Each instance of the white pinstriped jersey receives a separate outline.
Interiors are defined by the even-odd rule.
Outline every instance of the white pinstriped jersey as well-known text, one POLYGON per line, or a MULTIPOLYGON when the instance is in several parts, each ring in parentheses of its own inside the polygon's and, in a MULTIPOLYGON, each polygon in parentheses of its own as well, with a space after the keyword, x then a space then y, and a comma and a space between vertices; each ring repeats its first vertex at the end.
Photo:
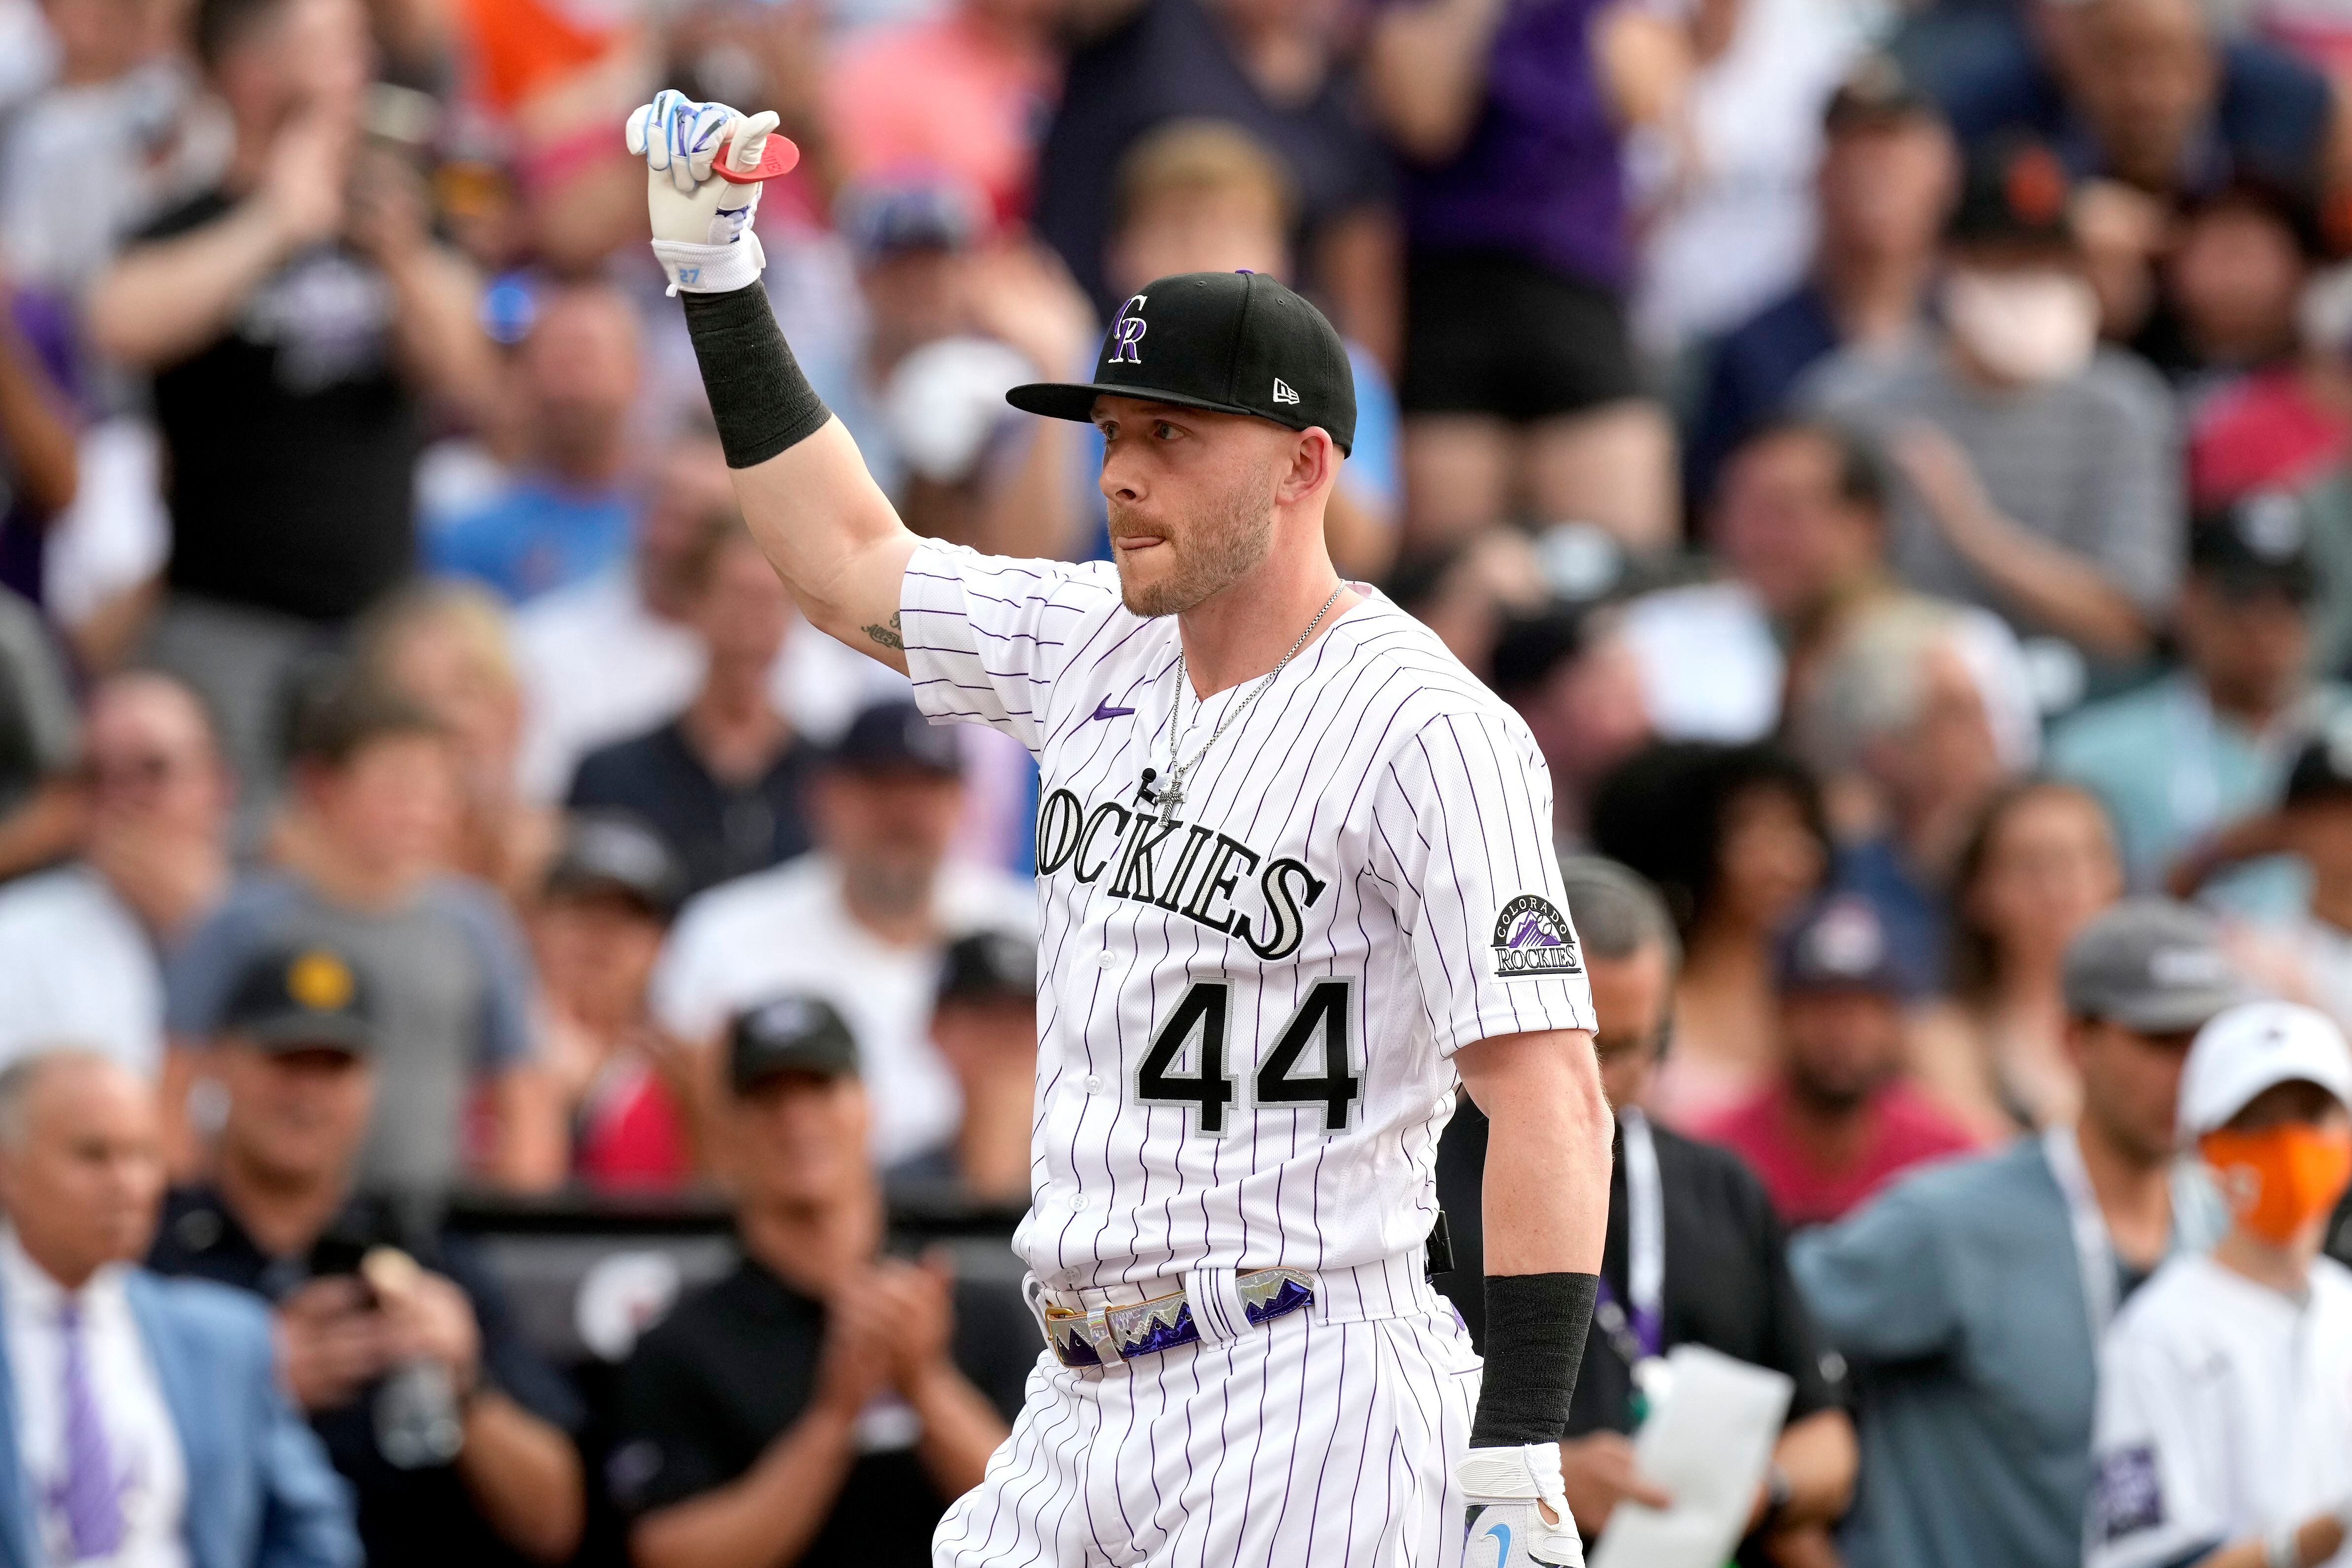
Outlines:
MULTIPOLYGON (((1329 624, 1192 768, 1171 821, 1144 795, 1143 769, 1165 778, 1180 641, 1174 618, 1141 619, 1122 607, 1114 566, 1009 560, 927 542, 911 560, 901 592, 903 633, 917 700, 932 720, 982 721, 1014 735, 1039 758, 1040 1050, 1033 1140, 1032 1206, 1013 1243, 1041 1281, 1061 1290, 1153 1279, 1200 1268, 1349 1268, 1417 1250, 1433 1225, 1434 1152, 1458 1082, 1449 1057, 1460 1045, 1519 1031, 1592 1027, 1591 1002, 1551 846, 1549 775, 1523 721, 1456 662, 1433 633, 1376 593, 1329 624)), ((1184 706, 1186 763, 1254 681, 1184 706)))

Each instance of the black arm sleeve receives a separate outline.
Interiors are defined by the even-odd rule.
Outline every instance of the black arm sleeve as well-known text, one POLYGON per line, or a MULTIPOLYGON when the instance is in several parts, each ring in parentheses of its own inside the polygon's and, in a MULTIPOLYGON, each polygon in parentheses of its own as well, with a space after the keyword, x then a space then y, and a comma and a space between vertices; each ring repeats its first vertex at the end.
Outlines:
POLYGON ((1517 1447, 1559 1440, 1565 1434, 1570 1409, 1597 1298, 1599 1277, 1592 1274, 1559 1272, 1533 1275, 1488 1276, 1486 1279, 1486 1328, 1484 1373, 1470 1440, 1472 1447, 1517 1447))
POLYGON ((815 433, 832 416, 798 365, 777 324, 763 288, 757 283, 727 293, 682 295, 686 319, 729 467, 747 468, 775 456, 815 433))

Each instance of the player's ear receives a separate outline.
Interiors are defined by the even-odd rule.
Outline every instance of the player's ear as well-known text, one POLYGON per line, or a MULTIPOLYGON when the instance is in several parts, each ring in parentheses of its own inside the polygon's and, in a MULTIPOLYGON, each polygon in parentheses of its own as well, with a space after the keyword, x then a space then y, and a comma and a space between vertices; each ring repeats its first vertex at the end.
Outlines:
POLYGON ((1277 481, 1276 499, 1280 504, 1297 504, 1328 487, 1335 479, 1340 457, 1328 432, 1318 426, 1294 434, 1288 447, 1288 464, 1277 481))

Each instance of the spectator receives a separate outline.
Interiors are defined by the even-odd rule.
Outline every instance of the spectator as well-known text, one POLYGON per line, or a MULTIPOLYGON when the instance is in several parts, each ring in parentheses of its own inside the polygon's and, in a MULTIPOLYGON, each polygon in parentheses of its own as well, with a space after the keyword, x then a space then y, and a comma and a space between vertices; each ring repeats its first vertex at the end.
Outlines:
POLYGON ((2314 1568, 2337 1561, 2352 1536, 2352 1271, 2319 1252, 2330 1215, 2352 1174, 2352 1055, 2340 1030, 2319 1014, 2286 1003, 2252 1003, 2215 1018, 2199 1032, 2180 1079, 2179 1123, 2230 1199, 2231 1224, 2210 1255, 2172 1258, 2119 1313, 2102 1350, 2087 1568, 2195 1563, 2205 1568, 2314 1568))
POLYGON ((648 982, 684 893, 685 872, 661 837, 625 813, 603 812, 575 816, 531 916, 531 933, 547 998, 551 1065, 570 1109, 572 1177, 595 1190, 677 1188, 694 1177, 700 1154, 701 1078, 653 1025, 647 1008, 648 982))
POLYGON ((1927 1089, 1979 1140, 1990 1144, 2025 1131, 2072 1121, 2079 1106, 2080 1080, 2066 1045, 2067 1008, 2061 983, 2061 962, 2075 934, 2123 893, 2121 868, 2105 812, 2096 798, 2074 784, 2032 779, 2006 786, 1988 803, 1958 856, 1948 901, 1953 923, 1946 1004, 1937 1007, 1915 1034, 1915 1065, 1927 1089))
POLYGON ((2098 308, 2067 213, 2067 177, 2054 154, 2038 144, 2001 142, 1973 156, 1948 231, 1940 325, 1883 354, 1849 348, 1817 365, 1800 390, 1800 400, 1885 440, 1907 484, 1895 515, 1890 556, 1902 580, 1919 592, 1986 605, 2026 632, 2061 637, 2093 657, 2121 660, 2142 653, 2174 590, 2181 521, 2172 414, 2162 384, 2138 361, 2097 346, 2098 308))
POLYGON ((1640 551, 1667 544, 1678 520, 1672 429, 1662 408, 1642 395, 1630 346, 1624 296, 1632 274, 1619 124, 1659 112, 1657 86, 1633 62, 1658 59, 1664 24, 1635 5, 1607 0, 1447 0, 1380 6, 1367 44, 1368 89, 1383 127, 1410 165, 1404 197, 1409 260, 1403 376, 1408 547, 1433 550, 1486 525, 1530 514, 1537 521, 1589 521, 1640 551))
POLYGON ((1818 0, 1722 0, 1678 17, 1689 73, 1674 116, 1657 133, 1635 136, 1629 147, 1628 171, 1638 198, 1639 275, 1633 311, 1636 341, 1654 360, 1667 365, 1777 299, 1804 272, 1815 233, 1824 108, 1864 46, 1864 32, 1854 14, 1818 0))
POLYGON ((161 1279, 135 1265, 153 1232, 164 1177, 153 1099, 146 1085, 105 1058, 58 1049, 0 1068, 0 1207, 9 1223, 0 1246, 0 1409, 11 1412, 0 1476, 12 1505, 0 1518, 0 1548, 13 1563, 176 1561, 199 1568, 354 1568, 362 1561, 346 1500, 315 1439, 284 1401, 267 1314, 239 1297, 210 1284, 161 1279))
POLYGON ((973 931, 948 945, 931 1016, 930 1032, 957 1081, 963 1110, 951 1148, 899 1166, 895 1176, 949 1183, 973 1203, 1018 1209, 1027 1206, 1031 1187, 1031 1124, 1036 1091, 1037 1018, 1036 943, 1026 930, 973 931))
POLYGON ((455 816, 455 783, 446 734, 420 708, 361 684, 348 683, 317 700, 297 726, 294 857, 289 868, 249 876, 195 931, 167 968, 167 1023, 174 1050, 199 1051, 217 1034, 235 984, 255 953, 296 936, 345 949, 366 976, 379 1010, 374 1057, 383 1066, 362 1178, 372 1186, 444 1189, 470 1169, 504 1186, 539 1187, 561 1177, 564 1159, 561 1127, 535 1062, 530 964, 511 918, 487 887, 441 871, 455 816), (466 1105, 478 1083, 489 1099, 488 1129, 478 1150, 465 1147, 466 1105))
POLYGON ((227 889, 226 824, 232 789, 205 713, 190 690, 167 675, 135 673, 113 677, 93 690, 88 712, 84 766, 89 811, 83 857, 76 862, 0 887, 0 1062, 64 1039, 92 1047, 152 1080, 163 1066, 163 985, 158 960, 180 942, 227 889))
POLYGON ((1958 167, 1951 139, 1936 110, 1885 57, 1862 60, 1830 100, 1823 116, 1823 145, 1815 181, 1818 228, 1811 273, 1790 292, 1729 330, 1713 348, 1685 454, 1686 494, 1700 503, 1714 496, 1722 461, 1749 433, 1781 413, 1802 372, 1843 347, 1858 355, 1895 352, 1919 325, 1937 261, 1937 241, 1957 188, 1958 167))
POLYGON ((41 8, 58 49, 55 75, 38 95, 9 115, 0 153, 0 268, 28 287, 60 299, 75 300, 105 268, 121 240, 165 202, 182 199, 212 175, 223 153, 221 128, 206 121, 193 73, 178 54, 179 9, 147 0, 48 0, 41 8), (124 154, 121 166, 104 183, 87 178, 87 149, 108 137, 118 140, 124 154))
MULTIPOLYGON (((2141 354, 2192 393, 2226 387, 2231 378, 2292 359, 2297 345, 2297 308, 2312 264, 2326 254, 2318 212, 2298 194, 2242 178, 2186 204, 2173 244, 2162 261, 2158 294, 2150 318, 2134 342, 2141 354)), ((2200 416, 2189 435, 2191 497, 2199 507, 2232 498, 2210 492, 2206 477, 2215 458, 2243 462, 2235 451, 2215 450, 2200 416)), ((2245 444, 2245 432, 2230 432, 2231 445, 2245 444)))
POLYGON ((289 669, 320 635, 331 635, 410 571, 415 552, 412 486, 428 399, 466 414, 488 408, 492 360, 474 312, 478 290, 466 266, 433 241, 419 174, 360 132, 371 55, 363 10, 354 0, 201 0, 194 12, 195 53, 234 125, 235 142, 220 184, 159 217, 93 287, 89 325, 100 350, 154 376, 153 405, 167 457, 172 544, 153 656, 195 685, 219 713, 226 749, 256 803, 277 777, 277 721, 289 669))
MULTIPOLYGON (((702 682, 706 649, 688 624, 709 534, 742 530, 729 476, 715 436, 696 431, 672 440, 657 466, 650 500, 630 559, 522 608, 513 619, 513 647, 523 687, 525 726, 518 771, 522 795, 536 802, 561 798, 581 759, 592 750, 643 733, 685 709, 702 682)), ((804 732, 831 737, 866 702, 905 687, 900 678, 824 637, 790 637, 769 678, 776 707, 804 732)))
POLYGON ((787 865, 719 887, 689 904, 666 948, 653 982, 654 1016, 677 1040, 701 1048, 716 1043, 732 1015, 771 994, 793 989, 824 998, 852 1022, 874 1095, 874 1155, 883 1168, 935 1148, 951 1137, 959 1114, 955 1080, 929 1036, 927 1025, 946 943, 975 929, 1034 930, 1035 900, 1027 882, 945 855, 962 802, 961 764, 953 732, 930 726, 909 700, 877 704, 859 715, 827 758, 811 797, 818 848, 787 865))
POLYGON ((1641 752, 1603 781, 1591 806, 1591 828, 1594 850, 1624 862, 1656 885, 1675 917, 1685 954, 1675 985, 1672 1050, 1654 1079, 1645 1110, 1677 1131, 1696 1127, 1742 1101, 1776 1074, 1780 1049, 1774 1028, 1773 942, 1783 922, 1815 892, 1829 868, 1831 850, 1816 784, 1797 759, 1769 745, 1732 747, 1683 742, 1641 752))
POLYGON ((225 1092, 225 1112, 209 1181, 172 1193, 149 1265, 163 1275, 199 1277, 264 1299, 274 1309, 285 1381, 355 1496, 359 1530, 370 1563, 565 1561, 579 1539, 584 1503, 580 1458, 566 1429, 582 1418, 572 1393, 523 1346, 494 1279, 463 1243, 404 1225, 394 1205, 355 1195, 358 1164, 378 1086, 376 1008, 351 953, 309 942, 256 950, 235 980, 214 1045, 214 1068, 225 1092), (413 1451, 396 1441, 404 1405, 407 1422, 427 1422, 413 1451))
MULTIPOLYGON (((1140 138, 1120 164, 1116 224, 1110 234, 1106 270, 1115 293, 1125 299, 1158 279, 1185 272, 1248 270, 1290 280, 1296 272, 1289 248, 1291 195, 1285 171, 1265 147, 1234 126, 1210 121, 1177 120, 1140 138)), ((1326 515, 1325 531, 1337 568, 1344 574, 1368 581, 1384 576, 1394 557, 1400 496, 1394 393, 1377 356, 1360 342, 1347 342, 1358 407, 1354 439, 1326 515)), ((1089 441, 1090 469, 1100 469, 1099 435, 1089 441)))
POLYGON ((1945 103, 1957 133, 1971 147, 2022 130, 2059 148, 2074 177, 2105 180, 2160 198, 2209 193, 2241 176, 2315 190, 2328 177, 2338 114, 2326 79, 2318 70, 2273 45, 2246 37, 2223 40, 2205 11, 2189 0, 2095 0, 2084 5, 2041 3, 2031 8, 2036 43, 2021 28, 2010 48, 1982 58, 1975 70, 1948 84, 1945 103))
POLYGON ((826 73, 829 120, 844 170, 853 181, 871 180, 919 168, 940 169, 983 193, 999 224, 1018 223, 1031 209, 1037 128, 1057 88, 1057 28, 1066 8, 1055 0, 958 0, 938 14, 866 31, 845 41, 826 73))
POLYGON ((1554 801, 1554 839, 1562 845, 1580 845, 1587 837, 1589 805, 1603 779, 1655 739, 1641 662, 1614 608, 1603 605, 1575 606, 1560 601, 1532 614, 1505 618, 1491 658, 1488 684, 1526 720, 1550 773, 1554 801))
POLYGON ((1631 1435, 1641 1421, 1644 1394, 1636 1381, 1641 1362, 1683 1343, 1700 1344, 1791 1377, 1797 1387, 1738 1564, 1817 1561, 1853 1491, 1855 1436, 1786 1266, 1782 1233, 1762 1185, 1735 1156, 1652 1125, 1639 1107, 1664 1046, 1678 945, 1664 907, 1645 883, 1615 863, 1584 858, 1562 866, 1564 893, 1576 916, 1598 1014, 1606 1020, 1594 1043, 1618 1127, 1597 1334, 1588 1339, 1561 1454, 1570 1507, 1588 1541, 1599 1536, 1620 1500, 1666 1506, 1670 1500, 1635 1468, 1631 1435), (1646 1256, 1664 1265, 1660 1273, 1643 1275, 1631 1260, 1646 1256))
POLYGON ((2262 490, 2300 489, 2338 473, 2352 446, 2352 275, 2337 271, 2309 280, 2291 305, 2293 341, 2285 353, 2205 398, 2195 410, 2188 441, 2191 500, 2203 511, 2221 510, 2262 490))
POLYGON ((624 558, 636 510, 628 482, 634 450, 627 422, 640 390, 639 328, 629 300, 609 283, 580 282, 552 287, 537 300, 534 319, 517 353, 510 378, 522 465, 499 495, 477 510, 441 521, 425 541, 430 565, 437 573, 478 579, 514 604, 594 574, 624 558))
POLYGON ((1946 894, 1959 851, 1990 799, 2031 753, 2037 738, 2032 713, 2010 711, 2008 747, 1996 731, 1990 692, 2018 694, 2026 682, 2023 663, 2005 628, 1983 614, 1906 595, 1864 610, 1819 668, 1790 723, 1802 753, 1828 783, 1842 837, 1840 880, 1870 895, 1909 969, 1931 990, 1940 986, 1948 942, 1946 894))
POLYGON ((2242 994, 2210 921, 2183 906, 2142 901, 2113 908, 2083 931, 2065 952, 2066 1039, 2082 1080, 2082 1118, 1980 1157, 1919 1172, 1841 1225, 1797 1238, 1790 1267, 1829 1342, 1854 1366, 1866 1482, 1843 1534, 1848 1561, 1897 1568, 2076 1568, 2083 1560, 2098 1340, 2114 1311, 2166 1254, 2201 1247, 2218 1228, 2209 1193, 2173 1163, 2175 1096, 2190 1033, 2242 994))
POLYGON ((12 590, 0 585, 0 879, 54 862, 72 850, 83 826, 83 803, 71 772, 78 750, 78 717, 58 650, 38 610, 12 590))
POLYGON ((636 1568, 709 1568, 753 1563, 929 1564, 931 1534, 949 1500, 975 1485, 1006 1428, 1035 1357, 1034 1323, 1011 1293, 954 1282, 936 1261, 919 1265, 882 1257, 883 1205, 866 1152, 871 1108, 847 1025, 815 997, 786 996, 762 1004, 736 1021, 727 1050, 726 1142, 744 1259, 730 1276, 688 1296, 641 1338, 621 1377, 610 1479, 631 1524, 628 1547, 636 1568))
POLYGON ((363 678, 417 704, 439 724, 447 738, 458 784, 458 815, 446 868, 489 883, 519 906, 527 903, 555 849, 560 827, 555 812, 520 796, 516 780, 525 705, 503 611, 485 589, 465 583, 418 583, 402 590, 372 612, 361 627, 356 658, 363 678))
POLYGON ((1706 1126, 1704 1135, 1739 1152, 1759 1173, 1780 1217, 1794 1228, 1839 1220, 1903 1170, 1972 1148, 1969 1135, 1906 1079, 1906 1010, 1919 1000, 1922 983, 1895 945, 1885 921, 1866 898, 1836 892, 1815 903, 1792 923, 1781 945, 1776 989, 1781 1068, 1775 1079, 1753 1098, 1706 1126))
POLYGON ((1119 163, 1140 137, 1170 120, 1199 117, 1231 122, 1277 154, 1298 193, 1292 239, 1301 279, 1343 334, 1393 364, 1398 309, 1397 242, 1388 162, 1357 107, 1355 87, 1339 53, 1340 6, 1320 0, 1108 0, 1083 8, 1084 37, 1068 59, 1062 98, 1040 149, 1035 226, 1105 317, 1119 306, 1105 278, 1106 243, 1113 226, 1119 163))
POLYGON ((1454 657, 1481 678, 1490 673, 1500 634, 1507 618, 1540 614, 1551 595, 1542 563, 1527 533, 1499 523, 1454 542, 1405 557, 1391 575, 1389 591, 1400 606, 1430 626, 1454 657))
MULTIPOLYGON (((2091 788, 2108 807, 2131 884, 2143 889, 2158 884, 2169 864, 2233 821, 2274 805, 2299 740, 2345 706, 2345 688, 2308 679, 2309 605, 2316 585, 2310 544, 2294 509, 2258 498, 2192 531, 2189 572, 2173 617, 2184 667, 2138 689, 2083 709, 2053 730, 2048 754, 2052 772, 2091 788)), ((2243 912, 2277 917, 2292 910, 2299 899, 2290 868, 2273 862, 2238 871, 2215 894, 2243 912)))
POLYGON ((689 894, 772 867, 804 852, 812 844, 806 798, 819 757, 776 710, 767 682, 794 616, 785 587, 756 542, 739 527, 709 537, 689 616, 707 650, 702 687, 683 712, 656 731, 591 752, 573 776, 566 804, 572 809, 614 808, 635 814, 662 836, 682 859, 689 894))

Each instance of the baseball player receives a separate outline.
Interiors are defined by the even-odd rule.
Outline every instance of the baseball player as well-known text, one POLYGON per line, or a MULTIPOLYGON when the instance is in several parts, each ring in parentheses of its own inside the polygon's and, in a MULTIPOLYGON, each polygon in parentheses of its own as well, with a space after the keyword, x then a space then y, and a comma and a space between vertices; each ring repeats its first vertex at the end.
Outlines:
POLYGON ((1356 423, 1352 382, 1339 338, 1313 306, 1263 275, 1202 273, 1159 279, 1128 300, 1105 337, 1093 382, 1015 387, 1016 408, 1098 426, 1114 561, 1082 564, 992 558, 909 533, 793 361, 761 289, 755 180, 793 156, 775 121, 664 93, 628 121, 627 145, 647 159, 654 247, 682 302, 745 518, 812 624, 908 675, 929 718, 984 723, 1019 738, 1039 760, 1040 1044, 1030 1209, 1015 1237, 1047 1343, 1013 1434, 935 1536, 937 1564, 1581 1563, 1557 1452, 1593 1303, 1607 1203, 1609 1122, 1591 1046, 1591 1005, 1551 846, 1549 777, 1527 728, 1393 603, 1334 574, 1322 515, 1356 423), (1488 1323, 1485 1370, 1424 1274, 1435 1148, 1460 1081, 1493 1118, 1484 1201, 1488 1323))

